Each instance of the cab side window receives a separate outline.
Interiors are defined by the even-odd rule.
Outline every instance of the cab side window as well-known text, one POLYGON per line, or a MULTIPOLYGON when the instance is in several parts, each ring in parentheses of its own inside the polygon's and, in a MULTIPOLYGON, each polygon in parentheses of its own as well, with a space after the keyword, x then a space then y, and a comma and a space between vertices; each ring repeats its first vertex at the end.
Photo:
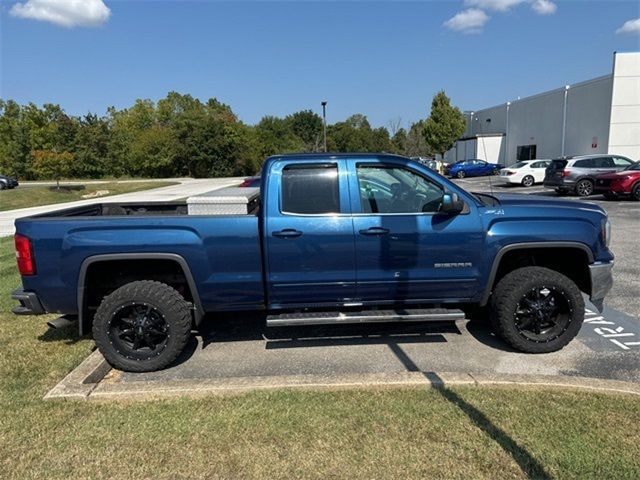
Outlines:
POLYGON ((357 165, 357 174, 362 213, 376 214, 411 213, 434 213, 439 211, 443 192, 442 188, 424 177, 410 170, 400 167, 379 165, 357 165))

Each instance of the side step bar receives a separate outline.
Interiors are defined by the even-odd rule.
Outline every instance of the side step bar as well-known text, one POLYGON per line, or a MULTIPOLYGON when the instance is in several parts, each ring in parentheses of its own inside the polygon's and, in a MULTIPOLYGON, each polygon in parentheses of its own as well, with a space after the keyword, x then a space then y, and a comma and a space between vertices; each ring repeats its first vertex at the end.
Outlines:
POLYGON ((465 318, 465 313, 458 309, 432 308, 434 309, 403 309, 336 312, 317 312, 287 313, 267 316, 267 323, 268 327, 344 324, 369 323, 396 322, 436 322, 461 320, 465 318))

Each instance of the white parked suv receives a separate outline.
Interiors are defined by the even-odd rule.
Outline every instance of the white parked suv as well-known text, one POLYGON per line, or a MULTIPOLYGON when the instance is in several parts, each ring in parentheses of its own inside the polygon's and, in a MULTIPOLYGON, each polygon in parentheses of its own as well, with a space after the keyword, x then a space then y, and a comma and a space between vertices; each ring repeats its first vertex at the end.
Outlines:
POLYGON ((545 177, 545 170, 550 164, 552 160, 529 160, 525 161, 521 161, 511 166, 501 169, 500 172, 499 177, 502 182, 509 184, 518 184, 529 187, 537 183, 542 183, 545 177))

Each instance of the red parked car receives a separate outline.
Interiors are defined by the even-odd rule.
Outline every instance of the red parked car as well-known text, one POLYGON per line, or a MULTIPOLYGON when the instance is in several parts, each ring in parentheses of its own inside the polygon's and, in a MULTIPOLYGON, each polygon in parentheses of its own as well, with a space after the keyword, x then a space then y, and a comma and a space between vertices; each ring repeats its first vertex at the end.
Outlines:
POLYGON ((636 162, 619 172, 602 174, 596 177, 595 185, 594 185, 596 193, 603 193, 606 199, 614 199, 623 196, 629 196, 634 200, 640 201, 640 162, 636 162))

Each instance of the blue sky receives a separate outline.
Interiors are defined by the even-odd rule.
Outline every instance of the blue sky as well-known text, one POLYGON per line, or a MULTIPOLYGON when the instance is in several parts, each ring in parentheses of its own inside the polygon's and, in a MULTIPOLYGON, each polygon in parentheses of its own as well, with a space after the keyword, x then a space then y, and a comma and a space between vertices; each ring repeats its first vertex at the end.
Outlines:
POLYGON ((466 0, 453 1, 319 2, 117 1, 90 0, 85 5, 97 7, 88 12, 74 11, 74 0, 56 18, 38 13, 39 0, 21 0, 16 8, 16 2, 0 1, 1 29, 1 98, 20 102, 59 103, 71 114, 104 113, 108 106, 127 107, 137 98, 159 99, 172 89, 204 99, 214 97, 230 105, 243 121, 253 124, 266 114, 282 116, 301 109, 320 110, 320 100, 328 100, 328 122, 340 121, 355 112, 366 114, 373 125, 386 125, 390 119, 401 118, 404 124, 427 116, 432 94, 443 88, 461 109, 476 109, 609 73, 614 51, 639 50, 640 3, 632 1, 466 0), (540 2, 542 15, 532 8, 532 1, 540 2))

